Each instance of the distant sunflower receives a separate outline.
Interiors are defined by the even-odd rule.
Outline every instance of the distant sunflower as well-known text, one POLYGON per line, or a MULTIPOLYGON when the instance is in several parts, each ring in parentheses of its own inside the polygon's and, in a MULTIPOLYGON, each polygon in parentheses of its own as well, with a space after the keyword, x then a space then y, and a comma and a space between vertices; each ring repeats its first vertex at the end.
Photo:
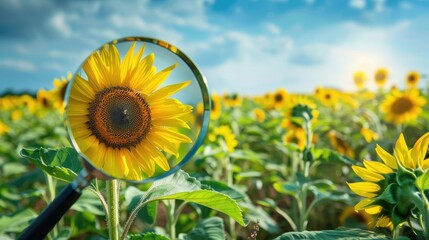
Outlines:
POLYGON ((393 90, 391 95, 386 98, 381 104, 380 108, 386 115, 386 120, 398 124, 414 120, 418 117, 422 110, 422 107, 426 104, 426 100, 424 97, 420 96, 418 90, 408 90, 403 93, 397 90, 393 90))
POLYGON ((224 94, 223 98, 225 106, 230 107, 240 107, 242 104, 242 98, 236 93, 232 93, 234 94, 224 94))
POLYGON ((357 88, 360 90, 364 88, 367 80, 367 78, 364 72, 362 71, 358 71, 354 73, 354 82, 357 88))
POLYGON ((51 91, 53 99, 52 100, 54 104, 54 108, 55 108, 61 111, 64 111, 64 100, 67 87, 72 77, 72 75, 70 72, 67 74, 67 78, 63 77, 60 78, 62 79, 55 78, 53 83, 54 87, 53 91, 52 89, 51 91))
POLYGON ((222 125, 220 126, 215 128, 211 134, 209 134, 208 139, 213 142, 215 142, 219 140, 218 136, 219 137, 221 137, 220 143, 221 145, 223 144, 226 149, 231 153, 234 152, 235 147, 239 144, 235 137, 231 129, 228 125, 222 125))
POLYGON ((420 80, 420 73, 415 71, 412 71, 408 73, 406 79, 406 84, 408 88, 415 88, 417 87, 420 80))
POLYGON ((375 82, 378 87, 382 87, 386 84, 388 77, 388 70, 384 68, 380 68, 376 70, 374 77, 375 82))
POLYGON ((211 96, 211 109, 210 118, 211 120, 215 120, 219 118, 222 112, 222 105, 221 98, 218 94, 214 93, 211 96))
POLYGON ((263 122, 265 119, 265 111, 259 108, 255 108, 252 112, 254 116, 258 122, 263 122))
POLYGON ((67 110, 70 127, 73 137, 81 152, 85 154, 94 165, 114 177, 139 180, 153 175, 157 164, 163 171, 168 171, 170 167, 164 152, 179 157, 179 144, 193 142, 190 138, 179 132, 179 128, 190 128, 183 119, 192 112, 192 107, 169 97, 185 87, 191 82, 187 81, 158 88, 167 78, 176 65, 170 66, 156 73, 156 69, 153 65, 155 57, 153 53, 143 58, 144 46, 143 44, 135 55, 136 42, 134 42, 122 61, 116 45, 106 45, 98 51, 93 53, 83 64, 83 69, 88 79, 84 79, 82 75, 76 75, 71 87, 67 110))
POLYGON ((328 134, 328 137, 332 146, 333 146, 336 151, 349 157, 353 158, 354 156, 355 155, 353 150, 349 144, 334 130, 330 130, 328 134))
POLYGON ((273 94, 272 98, 272 102, 275 109, 279 109, 285 107, 288 100, 289 95, 287 91, 284 89, 279 89, 273 94))
POLYGON ((369 143, 375 140, 378 140, 379 136, 377 133, 368 128, 364 127, 360 129, 360 131, 366 142, 369 143))
POLYGON ((408 148, 403 133, 399 136, 394 149, 393 156, 377 144, 376 151, 377 154, 383 162, 363 160, 363 166, 352 166, 353 170, 364 182, 347 183, 351 190, 360 196, 365 198, 355 205, 355 210, 359 211, 363 210, 369 214, 376 215, 375 226, 394 228, 393 223, 391 219, 395 216, 397 225, 408 220, 407 217, 416 216, 417 212, 413 203, 407 200, 411 197, 407 189, 417 189, 413 184, 416 180, 415 178, 427 171, 429 167, 429 159, 425 159, 428 147, 429 139, 429 133, 426 133, 417 140, 412 149, 408 148), (405 181, 410 184, 404 184, 405 181))

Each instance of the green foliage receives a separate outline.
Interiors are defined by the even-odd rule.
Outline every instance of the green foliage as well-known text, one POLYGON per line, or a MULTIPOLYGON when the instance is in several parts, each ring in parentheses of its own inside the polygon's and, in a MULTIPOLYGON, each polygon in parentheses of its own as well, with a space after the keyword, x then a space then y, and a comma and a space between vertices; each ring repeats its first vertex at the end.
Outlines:
POLYGON ((286 233, 274 239, 275 240, 296 240, 300 239, 315 240, 330 240, 334 239, 341 240, 350 240, 354 239, 367 240, 372 239, 376 240, 380 240, 389 239, 383 235, 369 231, 367 231, 360 229, 355 229, 339 228, 341 229, 333 230, 311 231, 296 232, 292 232, 286 233))

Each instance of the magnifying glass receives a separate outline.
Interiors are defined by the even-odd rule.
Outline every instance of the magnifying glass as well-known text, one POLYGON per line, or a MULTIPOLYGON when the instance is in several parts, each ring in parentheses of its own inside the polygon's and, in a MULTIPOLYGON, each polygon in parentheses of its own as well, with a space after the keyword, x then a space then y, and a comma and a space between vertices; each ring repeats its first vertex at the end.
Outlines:
POLYGON ((74 181, 67 186, 24 232, 19 239, 43 239, 65 213, 79 198, 83 189, 95 178, 102 179, 120 179, 137 183, 154 181, 175 172, 191 159, 203 141, 208 127, 210 108, 210 100, 205 78, 194 63, 181 51, 175 46, 160 40, 144 37, 127 37, 109 42, 91 53, 74 75, 66 90, 66 123, 71 143, 81 156, 83 168, 74 181))

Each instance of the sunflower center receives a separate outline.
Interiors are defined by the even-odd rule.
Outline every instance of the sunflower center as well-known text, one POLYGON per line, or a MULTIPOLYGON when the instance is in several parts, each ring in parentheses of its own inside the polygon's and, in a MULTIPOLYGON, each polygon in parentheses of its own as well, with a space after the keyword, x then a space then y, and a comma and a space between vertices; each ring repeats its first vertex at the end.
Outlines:
POLYGON ((414 105, 412 101, 408 98, 404 97, 400 97, 393 103, 391 109, 393 113, 398 115, 407 112, 412 109, 412 108, 414 105))
POLYGON ((282 102, 283 98, 284 97, 280 94, 276 94, 274 97, 275 102, 280 103, 278 102, 282 102))
POLYGON ((138 144, 146 137, 150 130, 151 126, 151 114, 149 106, 145 99, 137 92, 129 88, 120 86, 115 86, 104 89, 96 94, 95 98, 90 104, 88 118, 88 127, 100 142, 104 143, 107 147, 120 148, 129 148, 138 144))
POLYGON ((375 77, 376 81, 382 81, 386 78, 385 74, 381 73, 377 73, 375 77))
POLYGON ((414 76, 413 74, 408 77, 408 82, 413 83, 417 80, 416 79, 415 74, 414 76))

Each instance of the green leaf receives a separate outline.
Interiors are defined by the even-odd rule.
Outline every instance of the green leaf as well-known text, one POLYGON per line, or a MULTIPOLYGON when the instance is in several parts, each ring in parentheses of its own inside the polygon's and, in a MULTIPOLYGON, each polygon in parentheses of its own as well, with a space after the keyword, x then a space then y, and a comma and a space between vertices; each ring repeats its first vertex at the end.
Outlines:
POLYGON ((286 195, 293 196, 295 197, 298 192, 300 189, 299 185, 295 183, 289 182, 279 182, 273 184, 274 189, 278 192, 286 195))
POLYGON ((43 148, 35 149, 25 149, 25 148, 21 150, 21 156, 29 160, 35 164, 45 172, 50 175, 54 177, 64 181, 69 182, 73 181, 77 174, 82 168, 82 167, 78 153, 72 148, 48 149, 43 148))
POLYGON ((57 236, 55 236, 54 240, 66 240, 70 239, 71 232, 69 228, 62 228, 60 232, 59 232, 57 236))
POLYGON ((129 234, 127 237, 127 239, 132 240, 168 240, 170 239, 166 237, 153 232, 148 232, 150 233, 138 234, 129 234))
POLYGON ((216 191, 227 195, 233 199, 237 201, 242 200, 245 198, 245 195, 240 192, 232 187, 231 187, 226 184, 225 183, 213 180, 202 180, 201 183, 208 186, 212 189, 216 191))
POLYGON ((349 158, 346 156, 342 155, 335 151, 331 149, 325 148, 321 148, 317 149, 314 149, 314 156, 316 160, 323 162, 339 163, 349 165, 353 165, 356 163, 353 159, 349 158))
POLYGON ((299 239, 318 240, 332 240, 330 239, 344 240, 361 239, 359 240, 375 239, 379 240, 390 239, 381 234, 361 229, 339 228, 335 230, 309 231, 297 232, 289 232, 282 235, 273 240, 295 240, 299 239))
POLYGON ((82 212, 88 211, 95 215, 101 216, 105 216, 106 215, 99 199, 96 195, 92 193, 87 190, 82 191, 82 195, 78 200, 71 208, 71 209, 82 212))
MULTIPOLYGON (((146 194, 142 191, 133 186, 131 186, 126 189, 125 194, 125 200, 127 204, 128 208, 128 211, 131 212, 137 207, 140 201, 145 195, 146 194)), ((137 218, 150 225, 154 224, 156 220, 158 203, 156 202, 150 202, 142 208, 139 212, 137 216, 137 218)))
POLYGON ((427 189, 429 189, 429 171, 426 171, 425 173, 420 176, 416 179, 416 184, 419 190, 423 191, 427 189))
POLYGON ((197 226, 183 237, 184 240, 199 240, 203 239, 212 240, 223 240, 225 239, 224 228, 223 220, 221 218, 217 217, 213 217, 211 218, 205 219, 197 224, 197 226))
POLYGON ((30 221, 36 217, 37 217, 37 215, 33 210, 29 209, 26 209, 16 212, 11 215, 4 215, 0 217, 0 233, 11 232, 21 232, 29 225, 29 221, 30 221))
MULTIPOLYGON (((270 233, 278 233, 280 230, 275 220, 265 211, 261 207, 253 205, 251 202, 244 202, 239 204, 244 208, 246 219, 247 219, 253 222, 259 222, 259 226, 270 233)), ((269 201, 266 202, 269 203, 269 201)))
POLYGON ((202 189, 201 183, 196 179, 191 177, 184 171, 181 170, 163 179, 154 182, 147 192, 145 198, 140 202, 146 204, 150 202, 161 200, 176 199, 196 203, 226 214, 236 220, 240 225, 245 226, 240 207, 238 205, 233 199, 226 195, 215 191, 202 189))

